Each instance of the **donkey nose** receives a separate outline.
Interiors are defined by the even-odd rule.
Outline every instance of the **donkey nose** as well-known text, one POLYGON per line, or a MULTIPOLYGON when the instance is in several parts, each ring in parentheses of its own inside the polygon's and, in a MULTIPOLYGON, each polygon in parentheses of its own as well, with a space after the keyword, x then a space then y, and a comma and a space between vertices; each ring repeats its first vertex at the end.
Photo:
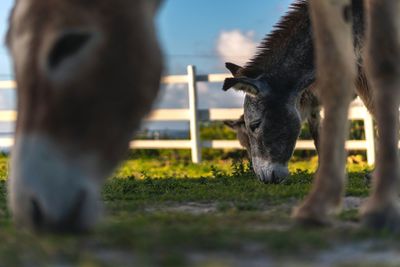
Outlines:
POLYGON ((273 184, 277 184, 281 181, 280 178, 281 177, 278 177, 275 173, 275 171, 272 171, 271 176, 271 183, 273 184))
POLYGON ((100 190, 101 183, 99 177, 103 179, 103 172, 98 172, 97 166, 100 161, 84 154, 76 153, 75 159, 66 155, 64 148, 47 137, 38 135, 32 135, 16 140, 12 162, 12 172, 10 172, 8 202, 15 223, 19 226, 32 230, 52 232, 84 232, 91 229, 102 216, 102 208, 100 190))
POLYGON ((261 182, 269 184, 277 184, 282 182, 289 174, 287 167, 281 164, 270 164, 265 166, 261 166, 261 168, 254 168, 258 178, 259 178, 261 182))
POLYGON ((287 175, 283 173, 273 170, 268 174, 264 175, 261 179, 262 182, 270 184, 278 184, 282 182, 285 179, 287 175))
POLYGON ((83 232, 87 230, 81 223, 84 203, 87 196, 87 193, 82 189, 76 196, 71 205, 66 207, 64 211, 60 212, 58 216, 55 216, 48 211, 42 203, 33 197, 31 200, 31 225, 34 230, 39 231, 47 231, 60 233, 72 233, 83 232))

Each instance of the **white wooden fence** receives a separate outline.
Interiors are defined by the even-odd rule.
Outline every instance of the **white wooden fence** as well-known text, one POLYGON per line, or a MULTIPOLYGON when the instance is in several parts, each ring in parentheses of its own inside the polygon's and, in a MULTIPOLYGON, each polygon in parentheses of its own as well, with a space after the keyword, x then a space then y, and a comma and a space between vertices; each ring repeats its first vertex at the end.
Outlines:
MULTIPOLYGON (((204 121, 217 121, 233 119, 238 119, 243 113, 243 109, 215 109, 199 110, 198 105, 197 86, 197 82, 207 82, 211 83, 222 82, 226 78, 231 76, 227 74, 219 74, 197 75, 195 66, 191 65, 187 67, 187 75, 164 76, 161 83, 166 84, 187 84, 189 95, 189 109, 158 109, 153 111, 145 120, 150 121, 186 121, 190 123, 190 139, 186 140, 135 140, 131 142, 131 148, 152 149, 191 149, 193 162, 197 163, 201 162, 201 148, 228 149, 241 149, 239 142, 235 140, 200 140, 199 122, 204 121)), ((349 150, 363 150, 367 152, 367 159, 369 164, 374 164, 375 160, 375 155, 374 130, 372 117, 362 103, 358 99, 352 103, 349 113, 349 120, 363 120, 364 122, 366 140, 348 140, 345 147, 349 150)), ((0 122, 13 122, 16 118, 16 111, 4 110, 0 112, 0 122)), ((313 140, 298 140, 296 149, 303 150, 315 150, 313 140)), ((0 89, 12 89, 16 87, 15 81, 0 81, 0 89)), ((11 147, 13 144, 13 138, 0 138, 0 147, 11 147)))

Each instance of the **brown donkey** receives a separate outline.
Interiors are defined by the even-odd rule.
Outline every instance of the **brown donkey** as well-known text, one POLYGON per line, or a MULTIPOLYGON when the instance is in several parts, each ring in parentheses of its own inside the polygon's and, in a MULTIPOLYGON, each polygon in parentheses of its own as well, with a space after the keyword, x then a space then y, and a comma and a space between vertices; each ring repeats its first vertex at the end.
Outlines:
POLYGON ((38 230, 63 231, 77 231, 90 229, 98 218, 101 210, 99 198, 102 181, 110 174, 128 149, 128 145, 143 116, 149 111, 158 91, 162 65, 161 55, 156 36, 153 18, 160 0, 94 0, 90 1, 72 0, 16 0, 10 20, 10 27, 7 37, 7 43, 12 55, 18 90, 18 116, 16 130, 16 142, 12 155, 12 165, 9 186, 9 204, 17 224, 38 230))
MULTIPOLYGON (((344 145, 346 136, 348 107, 352 97, 356 68, 351 25, 350 0, 334 0, 330 1, 310 0, 311 15, 313 23, 316 53, 317 83, 320 89, 321 101, 325 109, 325 118, 322 129, 320 147, 320 165, 312 191, 301 206, 294 211, 294 217, 301 222, 321 224, 327 222, 329 214, 339 206, 345 182, 345 154, 344 145)), ((378 155, 374 177, 374 185, 371 197, 362 210, 362 215, 365 223, 369 226, 375 228, 385 228, 396 231, 400 230, 397 202, 399 172, 398 149, 400 89, 400 16, 400 0, 366 0, 367 36, 366 35, 365 62, 366 70, 372 90, 371 98, 377 123, 380 137, 378 141, 378 155)))

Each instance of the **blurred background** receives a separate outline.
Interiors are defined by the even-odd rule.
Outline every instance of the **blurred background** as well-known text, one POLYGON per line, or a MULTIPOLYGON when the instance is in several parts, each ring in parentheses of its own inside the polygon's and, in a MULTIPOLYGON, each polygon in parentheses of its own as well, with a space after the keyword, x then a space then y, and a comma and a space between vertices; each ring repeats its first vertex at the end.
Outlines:
MULTIPOLYGON (((159 38, 163 48, 165 60, 164 76, 175 75, 187 75, 187 65, 195 65, 198 74, 219 74, 228 73, 223 64, 227 61, 243 65, 256 53, 258 44, 272 30, 274 26, 287 11, 293 0, 249 0, 245 1, 235 0, 203 0, 199 1, 177 0, 170 0, 164 2, 156 20, 159 38)), ((203 110, 227 108, 241 108, 243 104, 244 94, 233 90, 222 92, 222 82, 197 82, 198 109, 203 110)), ((158 121, 144 122, 142 128, 137 137, 139 139, 190 139, 189 121, 158 121)), ((155 109, 189 109, 188 83, 169 83, 163 84, 155 109)), ((222 121, 201 121, 199 128, 201 140, 232 140, 236 138, 235 133, 223 125, 222 121)), ((0 81, 13 80, 12 64, 5 44, 1 41, 0 50, 0 81)), ((1 0, 0 5, 0 39, 4 40, 5 35, 8 25, 8 16, 13 4, 13 0, 1 0)), ((0 111, 15 110, 15 90, 0 90, 0 111)), ((352 124, 349 140, 362 140, 366 138, 364 128, 364 121, 355 119, 352 124)), ((0 138, 12 138, 14 123, 0 120, 0 138)), ((296 151, 295 156, 304 157, 314 156, 316 152, 308 150, 296 151)), ((301 139, 310 140, 311 136, 307 127, 303 127, 301 139)), ((222 156, 219 152, 203 149, 203 153, 215 155, 222 156)), ((365 151, 352 151, 353 154, 365 156, 365 151)), ((246 154, 236 151, 239 157, 246 154)), ((234 156, 229 151, 228 156, 234 156)))
MULTIPOLYGON (((171 75, 186 74, 186 65, 196 65, 198 74, 225 73, 224 62, 231 61, 239 64, 243 64, 254 55, 257 45, 272 28, 286 10, 290 4, 291 0, 270 0, 266 1, 254 0, 243 1, 237 0, 221 0, 217 1, 211 0, 192 1, 184 0, 165 1, 157 19, 160 40, 163 46, 166 61, 165 66, 165 75, 171 75)), ((222 92, 220 84, 198 83, 199 108, 233 108, 242 106, 243 94, 231 92, 227 93, 222 92)), ((188 104, 187 88, 185 84, 163 86, 157 106, 161 108, 186 108, 188 104)), ((0 51, 0 80, 8 80, 13 79, 13 73, 9 55, 3 41, 1 42, 0 51)), ((188 123, 152 123, 143 127, 153 131, 174 132, 177 136, 188 129, 188 123)), ((8 26, 8 16, 13 4, 13 0, 1 0, 0 5, 0 39, 4 40, 5 33, 8 26)), ((0 90, 0 109, 14 109, 15 98, 13 90, 0 90)), ((12 123, 0 123, 0 133, 12 132, 12 123)))

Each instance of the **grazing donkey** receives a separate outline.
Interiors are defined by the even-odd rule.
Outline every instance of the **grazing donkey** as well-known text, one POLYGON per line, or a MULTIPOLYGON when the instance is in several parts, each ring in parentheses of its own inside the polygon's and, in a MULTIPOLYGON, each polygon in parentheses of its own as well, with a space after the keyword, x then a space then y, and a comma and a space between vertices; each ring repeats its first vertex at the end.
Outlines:
POLYGON ((10 19, 10 26, 7 37, 7 43, 12 55, 18 90, 18 117, 16 125, 16 142, 12 154, 12 164, 9 185, 9 204, 17 224, 36 230, 65 231, 78 231, 90 229, 98 219, 101 209, 99 198, 102 181, 111 173, 128 149, 128 145, 142 119, 149 111, 158 91, 162 65, 161 54, 156 37, 153 18, 160 1, 156 0, 95 0, 91 1, 71 0, 16 0, 10 19))
MULTIPOLYGON (((312 191, 300 207, 295 210, 294 217, 301 222, 323 224, 328 220, 330 214, 335 211, 341 202, 345 181, 345 154, 344 145, 346 137, 348 107, 350 103, 355 79, 357 74, 356 58, 353 47, 350 16, 349 12, 350 0, 336 0, 330 1, 310 0, 311 14, 313 23, 316 57, 317 81, 320 92, 320 99, 325 111, 325 117, 321 133, 320 154, 321 160, 312 191)), ((362 210, 362 216, 365 223, 370 227, 380 229, 384 228, 394 231, 400 231, 400 215, 398 205, 398 190, 400 174, 398 150, 400 89, 400 0, 365 0, 366 6, 367 29, 364 53, 365 63, 365 68, 372 93, 368 95, 373 105, 379 133, 376 167, 373 177, 373 189, 370 197, 362 210)))
MULTIPOLYGON (((302 122, 307 121, 309 129, 318 153, 319 147, 319 137, 320 119, 321 121, 320 113, 321 111, 319 102, 317 97, 315 94, 315 89, 312 87, 306 89, 299 93, 294 102, 290 103, 300 116, 302 122)), ((249 159, 252 159, 250 137, 252 131, 247 129, 243 114, 238 120, 228 120, 224 121, 225 124, 236 132, 240 144, 246 149, 249 159)), ((282 146, 281 150, 286 152, 284 157, 282 157, 280 161, 283 166, 287 166, 296 144, 290 141, 282 140, 284 141, 279 142, 282 146)), ((278 129, 263 128, 254 138, 261 139, 265 135, 267 135, 273 131, 278 131, 287 130, 297 133, 301 130, 296 127, 287 129, 283 126, 285 122, 281 121, 281 125, 278 129)), ((279 182, 288 175, 288 170, 286 167, 279 177, 274 172, 270 180, 262 180, 268 177, 266 176, 259 176, 261 181, 267 183, 275 183, 279 182)), ((240 78, 239 73, 243 68, 232 63, 226 63, 226 66, 231 72, 234 77, 240 78)), ((278 151, 273 151, 273 147, 269 147, 265 149, 269 151, 271 155, 278 155, 278 151)), ((250 112, 262 112, 262 110, 252 109, 250 112)), ((271 160, 267 158, 265 158, 266 164, 271 160)), ((249 109, 245 106, 245 110, 251 110, 249 109)), ((274 115, 274 111, 270 112, 274 115)))
MULTIPOLYGON (((227 122, 229 125, 237 130, 239 141, 246 147, 252 161, 254 170, 259 179, 265 182, 278 182, 288 175, 287 164, 294 150, 297 138, 300 132, 301 121, 307 119, 309 123, 311 132, 318 151, 319 149, 319 103, 317 97, 320 91, 316 89, 315 80, 314 48, 308 1, 301 0, 293 4, 290 11, 277 25, 275 30, 265 38, 260 47, 257 55, 243 68, 227 62, 227 67, 235 77, 226 79, 223 89, 227 90, 231 88, 245 92, 244 117, 236 121, 227 122)), ((361 53, 364 30, 364 21, 363 0, 353 0, 352 7, 345 12, 353 22, 354 49, 356 53, 359 67, 356 82, 357 93, 363 100, 369 110, 374 111, 369 96, 369 90, 362 67, 361 53)))

